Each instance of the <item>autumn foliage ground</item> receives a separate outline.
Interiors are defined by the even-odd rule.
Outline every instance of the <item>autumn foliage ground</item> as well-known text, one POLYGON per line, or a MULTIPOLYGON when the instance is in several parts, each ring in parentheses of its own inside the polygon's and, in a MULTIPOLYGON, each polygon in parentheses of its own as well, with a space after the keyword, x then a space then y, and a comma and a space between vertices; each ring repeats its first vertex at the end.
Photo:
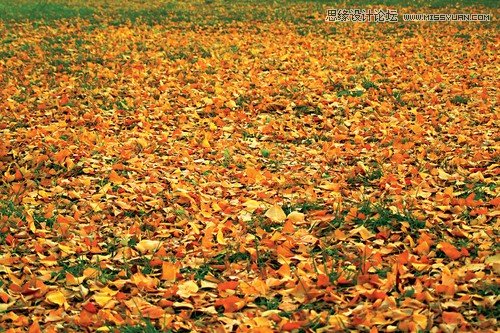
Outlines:
MULTIPOLYGON (((199 2, 192 5, 110 1, 92 2, 90 7, 77 1, 8 7, 3 0, 0 11, 4 16, 0 24, 0 331, 13 332, 144 332, 266 332, 409 331, 413 332, 494 331, 499 328, 499 230, 498 35, 498 23, 323 23, 325 4, 296 2, 199 2)), ((497 7, 437 7, 425 8, 396 7, 402 12, 480 12, 498 14, 497 7)))

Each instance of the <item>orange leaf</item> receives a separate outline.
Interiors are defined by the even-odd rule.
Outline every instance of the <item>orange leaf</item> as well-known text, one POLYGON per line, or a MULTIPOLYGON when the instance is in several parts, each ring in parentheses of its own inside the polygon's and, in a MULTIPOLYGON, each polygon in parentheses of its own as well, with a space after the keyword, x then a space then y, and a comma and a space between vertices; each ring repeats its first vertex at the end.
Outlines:
POLYGON ((54 156, 54 161, 58 163, 58 164, 62 164, 62 163, 67 156, 71 155, 71 151, 67 150, 68 149, 64 149, 62 150, 61 150, 57 153, 54 156))
POLYGON ((219 283, 217 287, 219 291, 224 291, 229 289, 230 290, 235 290, 238 286, 238 281, 229 281, 225 282, 219 283))
POLYGON ((290 331, 298 329, 302 327, 303 325, 303 323, 299 321, 294 321, 296 322, 290 322, 286 323, 282 326, 282 330, 285 331, 290 331))
POLYGON ((327 275, 323 274, 319 274, 317 280, 317 286, 320 287, 324 287, 329 285, 330 283, 329 277, 327 275))
POLYGON ((78 324, 85 327, 87 326, 91 326, 95 321, 95 317, 96 315, 91 313, 88 311, 84 309, 80 312, 80 314, 76 320, 77 324, 78 324))
POLYGON ((119 175, 113 170, 112 170, 109 176, 109 180, 113 183, 116 184, 122 184, 125 180, 125 178, 119 175))
POLYGON ((5 303, 7 303, 9 299, 9 295, 6 293, 2 291, 0 293, 0 300, 5 303))
POLYGON ((234 312, 240 309, 240 305, 239 307, 236 303, 242 300, 236 296, 229 296, 229 297, 221 299, 216 300, 215 304, 216 308, 218 306, 223 306, 224 308, 224 312, 228 313, 229 312, 234 312))
POLYGON ((277 253, 285 258, 288 258, 294 256, 294 253, 287 247, 282 245, 278 245, 277 249, 276 250, 277 253))
POLYGON ((442 318, 444 323, 449 324, 457 324, 461 323, 464 319, 462 315, 460 313, 454 312, 448 312, 444 311, 442 314, 442 318))
POLYGON ((282 277, 286 277, 286 278, 290 277, 291 273, 291 270, 289 265, 287 264, 283 264, 276 272, 282 277))
POLYGON ((173 263, 169 262, 163 262, 162 267, 162 271, 161 280, 166 280, 172 282, 176 281, 176 275, 177 277, 178 270, 177 266, 173 263))
POLYGON ((491 199, 489 202, 490 205, 496 206, 500 206, 500 197, 496 197, 496 198, 491 199))
POLYGON ((39 325, 37 321, 34 321, 30 327, 29 326, 28 333, 40 333, 42 332, 39 325))
POLYGON ((295 232, 295 228, 292 221, 287 219, 287 220, 284 224, 283 229, 282 229, 284 233, 291 233, 295 232))
POLYGON ((415 247, 415 251, 420 254, 428 254, 430 250, 430 248, 429 244, 425 241, 424 241, 419 244, 419 245, 415 247))
POLYGON ((142 309, 142 315, 147 318, 156 319, 160 318, 164 315, 165 311, 161 308, 157 306, 152 306, 142 309))
POLYGON ((440 248, 450 259, 455 260, 460 259, 458 258, 462 257, 462 253, 456 249, 456 247, 451 244, 447 242, 442 242, 440 243, 439 244, 440 248))

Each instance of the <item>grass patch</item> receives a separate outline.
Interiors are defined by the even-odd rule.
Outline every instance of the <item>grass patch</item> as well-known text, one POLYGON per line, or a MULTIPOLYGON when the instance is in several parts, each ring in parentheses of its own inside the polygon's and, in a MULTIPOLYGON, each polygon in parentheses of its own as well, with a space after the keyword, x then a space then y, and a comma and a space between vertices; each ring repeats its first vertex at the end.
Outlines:
MULTIPOLYGON (((320 22, 311 14, 326 11, 326 6, 331 6, 333 2, 325 0, 308 1, 304 0, 287 1, 283 0, 273 1, 269 0, 265 1, 250 0, 246 1, 198 1, 193 4, 179 1, 165 3, 158 5, 154 2, 149 3, 125 2, 108 3, 104 6, 99 6, 81 1, 72 2, 71 5, 61 0, 18 1, 12 0, 0 0, 0 21, 40 21, 51 22, 64 19, 82 18, 94 23, 100 20, 110 20, 110 25, 118 25, 130 23, 142 23, 152 25, 167 22, 186 22, 198 25, 211 25, 224 23, 252 21, 272 22, 278 20, 300 23, 306 22, 313 23, 320 22), (299 3, 307 3, 309 11, 302 16, 294 15, 290 7, 299 3)), ((362 1, 347 1, 342 5, 358 8, 376 5, 383 6, 425 8, 442 8, 456 6, 462 7, 481 6, 493 8, 499 8, 497 0, 482 0, 478 1, 464 0, 452 3, 446 0, 417 1, 409 2, 398 0, 382 0, 374 1, 364 0, 362 1)), ((310 32, 305 29, 299 29, 298 34, 305 35, 310 32)))
POLYGON ((85 269, 91 267, 92 265, 89 260, 83 257, 81 257, 75 260, 60 260, 58 263, 61 268, 59 271, 52 273, 52 277, 58 280, 65 279, 67 272, 75 277, 78 277, 82 276, 85 269))
POLYGON ((229 262, 232 263, 238 262, 241 261, 247 261, 251 259, 251 257, 249 253, 245 252, 238 252, 231 254, 228 258, 229 262))
POLYGON ((478 182, 476 183, 466 183, 458 187, 458 191, 461 192, 458 196, 460 198, 467 198, 470 194, 474 193, 474 200, 486 200, 490 197, 496 196, 494 191, 498 185, 495 183, 486 183, 478 182))
POLYGON ((70 7, 63 4, 45 1, 25 2, 21 2, 9 0, 2 0, 0 3, 0 16, 1 20, 10 21, 23 21, 27 20, 32 21, 37 21, 41 20, 50 21, 62 19, 74 18, 78 17, 87 19, 91 19, 95 13, 94 9, 87 7, 70 7))
POLYGON ((261 149, 261 153, 262 157, 267 158, 270 156, 270 151, 267 149, 261 149))
POLYGON ((6 216, 9 218, 16 218, 25 221, 26 218, 24 213, 24 209, 20 206, 14 203, 13 201, 9 200, 0 200, 0 217, 6 216))
POLYGON ((469 100, 467 97, 463 97, 463 96, 458 95, 453 97, 452 97, 450 101, 454 104, 456 105, 467 104, 469 100))
MULTIPOLYGON (((164 333, 165 331, 160 330, 156 328, 149 318, 144 318, 142 322, 135 325, 125 325, 118 328, 118 332, 123 333, 164 333)), ((170 330, 166 332, 174 332, 170 330)))
POLYGON ((52 229, 56 221, 56 217, 55 216, 48 218, 44 217, 44 216, 37 213, 35 213, 33 217, 35 224, 36 227, 39 228, 43 228, 44 226, 49 228, 52 229))
POLYGON ((402 212, 395 212, 382 204, 373 204, 369 201, 365 201, 358 207, 358 215, 353 221, 359 225, 362 225, 374 232, 378 232, 380 227, 386 227, 393 230, 399 230, 401 227, 401 223, 406 222, 409 224, 411 230, 417 230, 425 227, 425 222, 419 220, 408 211, 402 212))
POLYGON ((295 112, 295 115, 298 117, 302 115, 321 115, 322 113, 321 109, 319 107, 315 107, 307 105, 298 105, 292 108, 295 112))
POLYGON ((484 282, 475 287, 471 292, 472 292, 479 295, 484 297, 487 296, 499 296, 500 294, 500 285, 494 283, 490 283, 484 282))
POLYGON ((255 304, 268 310, 274 310, 278 309, 278 308, 281 303, 282 296, 281 295, 277 295, 277 296, 270 298, 261 297, 257 297, 254 301, 255 304))
POLYGON ((362 90, 342 90, 337 92, 337 97, 348 96, 355 97, 359 97, 363 95, 364 93, 364 91, 362 90))
POLYGON ((378 86, 373 82, 368 80, 364 80, 362 83, 362 87, 367 90, 369 90, 371 88, 378 89, 378 86))
POLYGON ((377 185, 372 183, 379 179, 383 176, 383 172, 379 164, 373 164, 369 170, 364 174, 359 174, 353 177, 351 177, 347 178, 347 183, 354 186, 358 186, 362 185, 367 186, 375 186, 377 185))
POLYGON ((302 202, 293 204, 283 204, 282 208, 286 215, 287 215, 294 211, 298 211, 304 213, 308 213, 306 212, 317 210, 321 210, 325 208, 324 203, 319 201, 306 201, 302 202))

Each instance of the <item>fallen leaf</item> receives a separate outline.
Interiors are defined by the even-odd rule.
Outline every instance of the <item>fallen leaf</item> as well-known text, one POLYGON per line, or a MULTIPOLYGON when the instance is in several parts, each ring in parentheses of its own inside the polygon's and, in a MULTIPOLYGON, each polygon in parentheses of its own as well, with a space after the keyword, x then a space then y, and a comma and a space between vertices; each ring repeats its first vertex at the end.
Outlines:
POLYGON ((178 288, 177 295, 178 295, 183 298, 188 298, 194 295, 198 292, 199 289, 197 285, 194 281, 186 281, 182 283, 180 283, 178 288))
POLYGON ((456 249, 453 245, 447 242, 442 242, 437 246, 451 259, 456 260, 462 257, 462 253, 456 249))
POLYGON ((142 253, 149 253, 153 252, 157 250, 161 247, 162 243, 163 242, 152 240, 141 240, 136 246, 137 250, 138 250, 142 253))
POLYGON ((51 291, 46 294, 46 300, 51 303, 54 304, 61 306, 65 304, 66 303, 66 299, 64 294, 60 291, 56 290, 57 291, 51 291))
POLYGON ((283 222, 286 218, 287 217, 283 210, 280 206, 276 205, 275 205, 271 207, 266 211, 265 216, 276 222, 283 222))

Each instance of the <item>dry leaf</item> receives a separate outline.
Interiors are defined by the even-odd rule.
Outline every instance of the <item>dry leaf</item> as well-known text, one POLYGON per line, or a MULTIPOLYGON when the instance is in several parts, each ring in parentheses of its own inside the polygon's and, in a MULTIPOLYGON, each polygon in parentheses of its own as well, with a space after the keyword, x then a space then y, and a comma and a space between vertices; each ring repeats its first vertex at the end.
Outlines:
POLYGON ((177 295, 178 295, 183 298, 188 298, 194 295, 198 292, 199 289, 197 285, 194 281, 188 281, 181 283, 178 288, 177 295))
POLYGON ((271 207, 266 211, 265 216, 276 222, 282 222, 286 219, 286 215, 281 207, 277 205, 275 205, 271 207))

